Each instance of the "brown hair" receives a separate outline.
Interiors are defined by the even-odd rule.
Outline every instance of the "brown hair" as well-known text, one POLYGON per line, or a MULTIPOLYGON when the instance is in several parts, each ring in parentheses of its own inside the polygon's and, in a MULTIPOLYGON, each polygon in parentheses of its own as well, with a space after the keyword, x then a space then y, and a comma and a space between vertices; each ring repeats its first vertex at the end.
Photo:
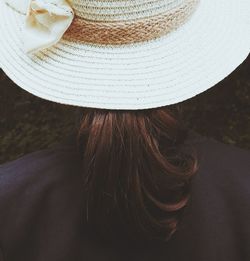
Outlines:
POLYGON ((122 233, 127 235, 134 240, 158 240, 166 242, 176 231, 184 210, 189 200, 191 180, 198 168, 197 156, 193 149, 189 150, 185 144, 188 134, 188 130, 181 118, 181 110, 179 106, 168 106, 155 109, 139 110, 111 110, 87 108, 81 109, 80 125, 78 132, 78 144, 82 157, 85 206, 84 204, 86 223, 104 240, 122 233))

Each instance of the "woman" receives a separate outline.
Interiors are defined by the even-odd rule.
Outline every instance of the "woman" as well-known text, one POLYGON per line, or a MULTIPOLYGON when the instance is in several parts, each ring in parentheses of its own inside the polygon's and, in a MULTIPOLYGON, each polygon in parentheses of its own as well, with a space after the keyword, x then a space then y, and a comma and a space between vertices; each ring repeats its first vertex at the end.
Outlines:
POLYGON ((22 88, 44 99, 79 107, 79 118, 76 131, 63 143, 53 148, 32 153, 0 167, 0 260, 10 261, 19 260, 31 261, 46 260, 202 260, 250 260, 250 224, 249 185, 250 153, 206 138, 186 128, 181 119, 178 103, 194 96, 211 87, 231 73, 248 56, 250 47, 249 20, 250 2, 234 0, 159 0, 155 1, 141 0, 128 1, 72 0, 35 0, 29 1, 5 0, 0 3, 0 28, 1 36, 0 64, 5 73, 22 88))

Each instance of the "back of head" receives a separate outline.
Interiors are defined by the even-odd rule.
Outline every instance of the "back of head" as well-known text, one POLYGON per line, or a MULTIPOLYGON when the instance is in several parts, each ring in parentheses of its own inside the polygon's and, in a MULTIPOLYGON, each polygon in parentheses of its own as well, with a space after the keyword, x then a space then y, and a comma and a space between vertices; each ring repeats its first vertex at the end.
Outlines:
POLYGON ((194 151, 186 150, 184 146, 188 131, 181 120, 179 107, 162 107, 156 109, 135 111, 109 110, 86 108, 80 110, 80 122, 78 134, 78 144, 82 156, 84 199, 84 218, 93 235, 106 241, 112 239, 116 241, 121 237, 128 237, 130 241, 139 243, 143 241, 168 241, 177 229, 184 210, 189 200, 191 180, 197 170, 197 160, 194 151))

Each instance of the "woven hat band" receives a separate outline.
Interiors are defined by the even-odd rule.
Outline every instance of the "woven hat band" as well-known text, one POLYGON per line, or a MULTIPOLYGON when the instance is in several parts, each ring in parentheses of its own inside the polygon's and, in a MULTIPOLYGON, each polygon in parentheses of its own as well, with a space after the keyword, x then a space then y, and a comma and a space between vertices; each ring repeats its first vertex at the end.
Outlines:
POLYGON ((115 21, 95 21, 82 18, 76 15, 71 25, 64 35, 64 39, 89 43, 100 44, 108 44, 117 45, 140 42, 154 39, 162 36, 178 28, 185 23, 195 10, 198 4, 199 0, 185 0, 179 5, 166 12, 157 15, 133 20, 115 21))

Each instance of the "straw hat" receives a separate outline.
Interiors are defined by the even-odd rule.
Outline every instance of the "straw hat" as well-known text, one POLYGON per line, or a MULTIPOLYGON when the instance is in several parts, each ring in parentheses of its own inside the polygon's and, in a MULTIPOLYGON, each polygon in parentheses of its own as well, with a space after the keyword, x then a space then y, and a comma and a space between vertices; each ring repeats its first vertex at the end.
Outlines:
POLYGON ((210 88, 227 76, 246 59, 250 50, 250 0, 245 0, 0 0, 0 66, 11 79, 22 88, 33 94, 45 99, 60 103, 88 107, 112 109, 141 109, 154 108, 177 103, 192 97, 210 88))

